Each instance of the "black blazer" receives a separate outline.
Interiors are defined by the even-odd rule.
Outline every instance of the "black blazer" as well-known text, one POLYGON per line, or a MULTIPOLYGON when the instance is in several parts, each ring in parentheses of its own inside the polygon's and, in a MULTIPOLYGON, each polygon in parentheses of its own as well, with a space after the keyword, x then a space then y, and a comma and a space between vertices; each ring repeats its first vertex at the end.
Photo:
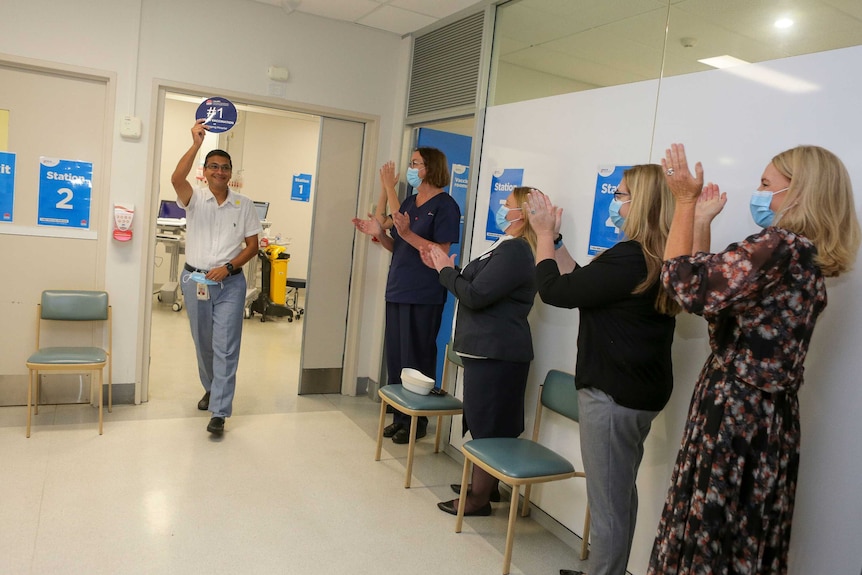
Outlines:
POLYGON ((462 272, 452 268, 444 268, 440 273, 439 280, 459 301, 454 340, 454 350, 466 354, 493 359, 528 362, 533 359, 533 349, 530 328, 527 317, 533 305, 537 289, 535 279, 535 259, 529 244, 522 237, 504 241, 492 250, 469 263, 462 272))

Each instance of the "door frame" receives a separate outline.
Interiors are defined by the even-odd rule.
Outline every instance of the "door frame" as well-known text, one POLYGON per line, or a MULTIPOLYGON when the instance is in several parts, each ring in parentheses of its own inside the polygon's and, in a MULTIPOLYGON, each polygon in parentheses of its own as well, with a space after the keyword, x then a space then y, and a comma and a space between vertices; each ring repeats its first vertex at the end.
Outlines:
MULTIPOLYGON (((141 260, 146 262, 146 273, 141 276, 140 294, 150 294, 154 275, 155 247, 155 227, 148 225, 157 211, 159 194, 153 190, 160 180, 161 143, 166 92, 182 93, 203 98, 218 95, 239 103, 362 123, 365 127, 361 158, 360 179, 356 206, 370 205, 373 200, 375 165, 379 138, 380 116, 252 94, 154 78, 151 99, 149 132, 152 136, 152 144, 149 149, 146 189, 148 197, 144 205, 143 221, 147 223, 141 231, 143 235, 141 260)), ((356 395, 359 342, 359 333, 364 297, 364 272, 368 250, 368 242, 356 242, 351 269, 341 393, 345 395, 356 395)), ((136 379, 140 382, 135 391, 135 403, 148 402, 150 362, 150 348, 152 333, 152 297, 142 297, 138 312, 139 325, 144 329, 139 330, 137 348, 141 350, 136 359, 136 379)))

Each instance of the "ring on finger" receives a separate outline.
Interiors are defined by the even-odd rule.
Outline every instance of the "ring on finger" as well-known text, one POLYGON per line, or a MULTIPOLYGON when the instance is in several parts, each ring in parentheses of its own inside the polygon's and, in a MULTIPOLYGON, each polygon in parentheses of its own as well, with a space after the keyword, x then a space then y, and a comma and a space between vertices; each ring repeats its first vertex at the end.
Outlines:
POLYGON ((673 176, 674 174, 674 168, 671 167, 666 170, 666 175, 669 176, 673 176))

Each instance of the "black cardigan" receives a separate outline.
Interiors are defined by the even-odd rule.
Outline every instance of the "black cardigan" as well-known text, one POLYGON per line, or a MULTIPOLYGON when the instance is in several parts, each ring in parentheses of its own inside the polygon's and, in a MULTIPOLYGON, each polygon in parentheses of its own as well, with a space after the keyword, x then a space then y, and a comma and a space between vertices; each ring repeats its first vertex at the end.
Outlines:
POLYGON ((561 275, 555 261, 551 259, 540 262, 536 269, 539 294, 545 303, 555 306, 580 309, 580 323, 577 344, 576 388, 598 388, 612 397, 617 404, 634 409, 658 411, 665 406, 671 395, 673 384, 671 353, 675 318, 656 312, 654 305, 660 282, 642 294, 632 295, 632 290, 646 277, 647 269, 641 246, 632 240, 617 244, 583 267, 578 267, 569 274, 561 275))
POLYGON ((452 267, 441 270, 439 280, 459 301, 454 339, 454 351, 480 357, 520 362, 530 362, 533 358, 532 338, 527 317, 534 303, 536 291, 534 255, 525 239, 509 239, 501 243, 490 252, 472 261, 460 272, 452 267))

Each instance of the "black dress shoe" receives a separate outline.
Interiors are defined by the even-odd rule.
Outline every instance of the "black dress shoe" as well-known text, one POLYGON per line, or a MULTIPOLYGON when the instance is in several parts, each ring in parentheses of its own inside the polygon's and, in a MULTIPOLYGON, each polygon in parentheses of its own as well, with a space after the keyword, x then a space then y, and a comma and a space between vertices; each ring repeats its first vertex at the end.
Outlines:
MULTIPOLYGON (((490 494, 490 502, 496 503, 501 501, 501 495, 499 491, 500 490, 496 490, 490 494)), ((460 484, 450 484, 450 487, 455 494, 460 494, 461 486, 460 484)), ((471 491, 471 489, 468 485, 468 495, 471 491)))
POLYGON ((403 428, 403 425, 399 423, 393 423, 383 428, 383 437, 389 438, 393 436, 400 430, 403 428))
POLYGON ((225 424, 225 417, 212 417, 207 427, 207 431, 215 435, 220 435, 223 433, 225 424))
POLYGON ((208 411, 210 396, 210 392, 206 392, 197 405, 198 409, 204 411, 208 411))
MULTIPOLYGON (((392 441, 397 444, 408 444, 409 442, 410 433, 409 428, 405 427, 401 427, 392 437, 392 441)), ((427 432, 427 427, 420 425, 417 429, 416 438, 417 440, 426 436, 427 432)))
POLYGON ((585 572, 578 570, 560 569, 560 575, 586 575, 585 572))
MULTIPOLYGON (((457 515, 458 509, 458 504, 459 500, 455 499, 450 501, 440 502, 437 505, 439 509, 452 515, 457 515)), ((486 503, 485 505, 471 512, 465 511, 464 516, 491 516, 492 510, 490 503, 486 503)))

